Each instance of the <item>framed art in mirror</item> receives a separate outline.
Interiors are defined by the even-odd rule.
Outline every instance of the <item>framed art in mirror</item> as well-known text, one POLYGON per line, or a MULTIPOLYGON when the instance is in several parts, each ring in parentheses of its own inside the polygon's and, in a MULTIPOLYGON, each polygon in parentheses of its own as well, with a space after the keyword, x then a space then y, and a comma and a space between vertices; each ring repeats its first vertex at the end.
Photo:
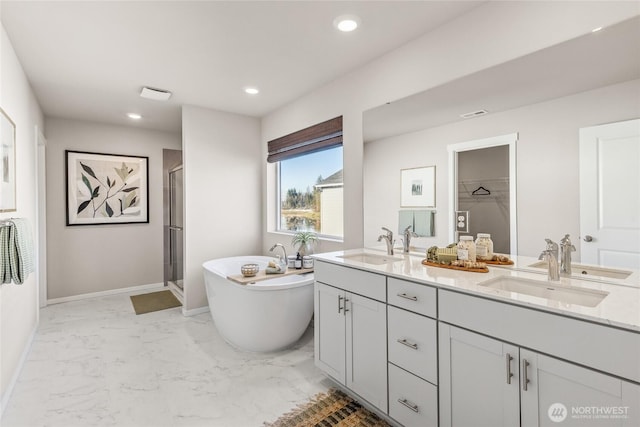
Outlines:
POLYGON ((435 166, 424 167, 405 169, 401 169, 401 207, 424 207, 435 208, 435 166))
POLYGON ((149 223, 148 176, 148 157, 84 152, 65 150, 66 174, 66 195, 67 225, 91 225, 145 223, 149 223))
POLYGON ((16 158, 15 154, 16 142, 16 125, 10 118, 2 108, 0 108, 0 204, 0 212, 11 212, 16 211, 16 158))

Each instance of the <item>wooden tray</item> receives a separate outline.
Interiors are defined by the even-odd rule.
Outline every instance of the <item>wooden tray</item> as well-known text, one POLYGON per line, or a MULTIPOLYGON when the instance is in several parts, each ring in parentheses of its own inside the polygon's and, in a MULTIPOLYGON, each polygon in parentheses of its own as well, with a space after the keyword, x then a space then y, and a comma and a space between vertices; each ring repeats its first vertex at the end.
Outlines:
POLYGON ((256 276, 249 277, 245 277, 241 274, 227 276, 227 279, 240 284, 245 285, 247 284, 265 280, 277 278, 278 277, 296 274, 301 274, 313 272, 314 271, 313 267, 308 269, 287 269, 286 273, 272 274, 266 274, 266 270, 260 270, 256 276))
POLYGON ((482 268, 469 268, 457 266, 448 265, 435 263, 428 261, 425 258, 422 262, 422 264, 431 267, 443 268, 448 269, 463 271, 469 272, 484 273, 488 273, 489 271, 488 267, 482 268))
POLYGON ((482 260, 482 262, 484 262, 489 265, 514 265, 514 261, 513 260, 509 260, 505 262, 500 261, 488 260, 482 260))

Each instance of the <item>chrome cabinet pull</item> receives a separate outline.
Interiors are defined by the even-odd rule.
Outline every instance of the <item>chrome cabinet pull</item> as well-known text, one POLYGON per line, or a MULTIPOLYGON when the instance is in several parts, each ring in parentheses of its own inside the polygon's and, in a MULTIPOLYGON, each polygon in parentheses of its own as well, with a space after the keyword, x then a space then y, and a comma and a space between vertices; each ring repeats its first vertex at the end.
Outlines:
POLYGON ((344 300, 344 314, 346 317, 346 314, 349 310, 350 311, 347 307, 347 302, 349 302, 349 299, 345 297, 344 300))
POLYGON ((419 408, 418 405, 416 405, 410 402, 406 399, 400 399, 396 400, 401 404, 408 408, 417 413, 419 412, 419 408))
POLYGON ((528 390, 528 384, 530 381, 528 378, 528 368, 531 364, 525 359, 523 359, 523 365, 522 363, 523 369, 523 390, 526 391, 528 390))
POLYGON ((338 298, 338 313, 340 314, 343 308, 343 306, 341 304, 342 301, 344 297, 343 297, 339 295, 338 298))
POLYGON ((513 359, 513 357, 508 353, 506 353, 506 366, 507 384, 511 384, 511 378, 513 377, 513 373, 511 371, 511 362, 513 359))
POLYGON ((416 350, 418 349, 418 345, 415 343, 411 343, 405 339, 397 339, 397 342, 413 349, 416 350))
POLYGON ((410 296, 405 293, 398 293, 397 296, 402 298, 414 301, 416 301, 418 300, 417 296, 410 296))

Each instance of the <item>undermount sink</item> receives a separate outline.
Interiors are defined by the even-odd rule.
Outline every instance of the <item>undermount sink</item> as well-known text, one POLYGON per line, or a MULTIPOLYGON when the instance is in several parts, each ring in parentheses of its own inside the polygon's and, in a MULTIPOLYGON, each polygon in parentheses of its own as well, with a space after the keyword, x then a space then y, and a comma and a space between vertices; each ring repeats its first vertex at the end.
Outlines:
POLYGON ((609 293, 597 290, 585 289, 529 279, 508 277, 498 277, 481 283, 478 285, 493 289, 543 298, 564 303, 579 305, 587 307, 596 307, 609 293))
POLYGON ((363 253, 358 253, 360 254, 355 254, 339 256, 341 258, 348 260, 360 262, 373 265, 380 265, 400 261, 403 259, 397 258, 386 255, 382 255, 363 253))
MULTIPOLYGON (((630 271, 620 270, 616 269, 592 266, 571 263, 572 274, 579 274, 587 276, 597 276, 618 279, 626 279, 633 273, 630 271)), ((529 265, 529 267, 547 269, 547 263, 545 260, 529 265)))

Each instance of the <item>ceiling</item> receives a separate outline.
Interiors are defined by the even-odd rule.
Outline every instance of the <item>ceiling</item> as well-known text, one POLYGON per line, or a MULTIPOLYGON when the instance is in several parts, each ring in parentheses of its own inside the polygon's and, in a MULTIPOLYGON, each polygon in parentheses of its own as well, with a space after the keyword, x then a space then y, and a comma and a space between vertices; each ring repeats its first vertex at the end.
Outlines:
POLYGON ((144 117, 135 125, 166 131, 179 132, 181 128, 181 105, 187 104, 252 116, 260 117, 341 76, 480 5, 480 1, 91 1, 19 1, 3 0, 0 4, 2 22, 45 115, 127 125, 132 124, 125 113, 138 112, 144 117), (341 33, 334 29, 333 20, 341 14, 356 14, 361 20, 361 27, 352 33, 341 33), (138 96, 143 85, 173 91, 172 99, 164 103, 143 99, 138 96), (244 93, 243 88, 250 85, 260 87, 261 93, 252 97, 244 93))
POLYGON ((430 128, 463 120, 459 115, 483 109, 490 114, 565 96, 596 88, 640 78, 640 18, 636 17, 613 26, 539 51, 434 88, 365 112, 363 120, 365 142, 430 128))

